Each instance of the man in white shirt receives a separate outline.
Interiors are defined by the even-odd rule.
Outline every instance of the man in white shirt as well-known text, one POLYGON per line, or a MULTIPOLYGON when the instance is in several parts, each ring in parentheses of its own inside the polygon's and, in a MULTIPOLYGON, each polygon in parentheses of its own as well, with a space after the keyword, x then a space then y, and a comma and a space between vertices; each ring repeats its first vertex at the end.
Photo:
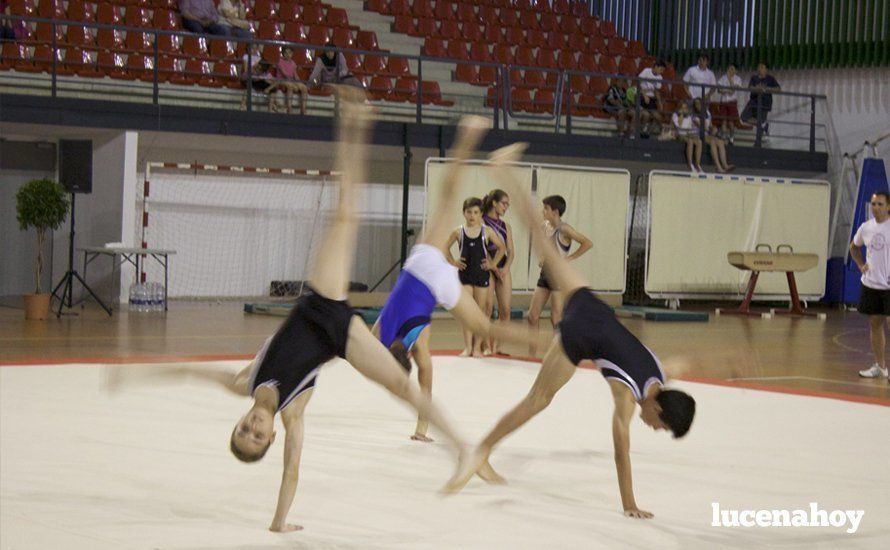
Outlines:
POLYGON ((717 82, 714 73, 709 68, 709 59, 707 55, 701 54, 698 59, 698 64, 688 69, 684 75, 683 80, 686 84, 687 91, 693 100, 702 98, 703 97, 709 99, 714 92, 716 88, 702 88, 702 85, 716 86, 717 82))
POLYGON ((650 133, 651 126, 655 126, 654 133, 659 133, 658 127, 662 122, 661 112, 663 108, 660 91, 662 86, 662 76, 666 66, 664 61, 658 59, 652 68, 645 68, 638 74, 639 80, 641 137, 648 138, 650 133))
POLYGON ((725 73, 717 82, 719 95, 718 97, 716 122, 720 129, 722 135, 728 139, 729 144, 733 144, 734 140, 734 133, 737 125, 740 121, 739 116, 737 96, 737 90, 733 88, 740 88, 743 86, 741 78, 737 73, 735 65, 729 64, 725 73))
POLYGON ((890 312, 890 207, 890 194, 882 191, 872 195, 870 204, 873 218, 863 223, 857 231, 850 246, 851 256, 861 271, 862 291, 858 308, 859 312, 869 316, 872 349, 875 357, 875 362, 870 368, 859 372, 860 376, 866 378, 889 377, 884 358, 885 336, 885 321, 890 312), (866 262, 860 250, 862 246, 866 246, 866 262))

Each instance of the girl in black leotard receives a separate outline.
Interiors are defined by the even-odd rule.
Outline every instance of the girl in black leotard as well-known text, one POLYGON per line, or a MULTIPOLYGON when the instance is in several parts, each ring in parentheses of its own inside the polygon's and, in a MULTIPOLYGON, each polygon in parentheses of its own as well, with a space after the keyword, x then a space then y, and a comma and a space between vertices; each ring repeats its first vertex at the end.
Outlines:
MULTIPOLYGON (((505 253, 505 245, 502 239, 489 227, 482 224, 481 199, 474 197, 464 200, 463 211, 466 223, 453 231, 446 245, 451 262, 459 268, 459 275, 462 285, 470 291, 480 308, 485 308, 490 277, 489 270, 501 260, 505 253), (460 259, 455 261, 451 254, 451 248, 456 241, 459 245, 460 259), (487 251, 489 243, 496 247, 494 258, 489 258, 487 251)), ((464 330, 465 348, 460 356, 472 355, 478 357, 482 355, 481 346, 484 339, 473 335, 472 331, 464 330)))

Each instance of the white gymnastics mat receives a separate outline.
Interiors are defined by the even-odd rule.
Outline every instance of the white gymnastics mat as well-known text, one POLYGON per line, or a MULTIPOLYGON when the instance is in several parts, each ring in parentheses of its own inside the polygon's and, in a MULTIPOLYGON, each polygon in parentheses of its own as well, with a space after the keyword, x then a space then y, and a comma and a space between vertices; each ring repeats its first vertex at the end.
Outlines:
MULTIPOLYGON (((409 410, 339 360, 324 367, 308 409, 300 483, 288 520, 306 529, 288 534, 269 533, 281 472, 283 438, 279 438, 263 461, 245 466, 228 453, 229 434, 249 402, 199 379, 174 380, 153 376, 170 365, 117 365, 5 366, 0 369, 0 546, 4 549, 175 549, 387 549, 698 548, 779 546, 801 548, 889 548, 890 537, 890 407, 682 382, 676 384, 697 398, 698 414, 689 436, 677 442, 664 432, 654 433, 635 418, 632 430, 632 459, 637 503, 656 515, 651 521, 626 519, 621 512, 611 441, 611 397, 599 372, 581 369, 546 410, 497 448, 491 462, 509 481, 508 486, 488 486, 476 478, 461 494, 443 499, 436 492, 453 471, 452 456, 437 433, 433 445, 409 441, 415 421, 409 410), (824 510, 865 510, 857 532, 849 535, 844 527, 712 527, 714 502, 723 510, 809 510, 811 501, 824 510), (112 393, 106 384, 112 368, 121 382, 112 393)), ((539 365, 511 360, 435 357, 434 395, 463 435, 475 442, 529 389, 539 365)), ((235 372, 246 363, 230 361, 206 364, 235 372)))

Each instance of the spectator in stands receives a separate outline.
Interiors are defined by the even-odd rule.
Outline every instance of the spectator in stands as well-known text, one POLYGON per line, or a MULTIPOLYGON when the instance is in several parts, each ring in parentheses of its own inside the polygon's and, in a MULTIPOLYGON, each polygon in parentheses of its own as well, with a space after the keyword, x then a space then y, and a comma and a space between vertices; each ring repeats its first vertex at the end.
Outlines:
POLYGON ((729 164, 727 160, 726 143, 717 133, 717 129, 712 123, 712 117, 708 110, 704 110, 704 118, 702 118, 702 103, 700 99, 693 100, 693 111, 692 115, 694 130, 697 136, 699 136, 698 129, 704 124, 705 143, 710 147, 711 156, 717 168, 718 172, 725 173, 734 170, 735 166, 729 164))
POLYGON ((270 111, 274 111, 274 90, 281 90, 285 92, 287 114, 292 114, 292 99, 294 93, 300 93, 300 114, 306 114, 306 105, 308 94, 308 89, 306 85, 301 82, 297 74, 297 67, 296 63, 293 59, 293 48, 286 46, 282 48, 282 54, 276 66, 276 78, 274 83, 270 90, 270 111))
POLYGON ((364 95, 364 85, 349 71, 346 60, 342 53, 332 50, 325 50, 316 53, 316 58, 313 70, 308 80, 309 85, 313 87, 328 84, 352 86, 361 89, 361 94, 364 95))
POLYGON ((703 173, 701 166, 702 142, 694 126, 688 103, 682 102, 672 117, 672 126, 678 140, 683 141, 686 145, 685 152, 686 158, 690 171, 696 173, 703 173))
POLYGON ((741 116, 742 121, 749 124, 755 124, 762 129, 763 134, 769 134, 769 125, 767 121, 767 116, 772 107, 772 92, 781 90, 777 80, 769 73, 765 63, 759 63, 757 70, 757 74, 753 75, 749 82, 750 93, 748 102, 741 116))
POLYGON ((692 99, 699 99, 703 97, 709 100, 711 95, 715 92, 715 88, 704 88, 700 85, 705 85, 716 86, 717 82, 714 73, 709 67, 709 57, 705 54, 700 54, 697 65, 690 67, 684 75, 683 80, 686 84, 686 89, 692 99))
MULTIPOLYGON (((18 20, 14 21, 0 17, 0 42, 13 41, 26 39, 28 35, 26 24, 24 21, 18 20)), ((0 0, 0 16, 5 15, 11 15, 11 8, 8 0, 0 0)))
POLYGON ((633 106, 628 106, 627 97, 628 82, 618 79, 613 79, 604 98, 604 109, 608 114, 616 119, 616 124, 619 137, 629 137, 632 130, 634 117, 634 110, 633 106))
POLYGON ((213 0, 179 0, 179 4, 183 28, 190 32, 198 34, 207 34, 224 36, 228 35, 228 29, 219 23, 219 14, 214 4, 213 0))
POLYGON ((638 76, 641 80, 639 84, 641 113, 640 111, 641 137, 645 139, 649 137, 650 133, 658 133, 663 120, 661 114, 663 107, 660 89, 662 88, 661 78, 666 66, 665 61, 657 60, 653 67, 643 69, 638 76))
POLYGON ((226 27, 229 36, 242 39, 248 39, 252 38, 250 22, 246 20, 246 8, 241 0, 221 0, 218 7, 220 16, 218 22, 221 26, 226 27))
POLYGON ((731 88, 742 88, 742 81, 740 76, 736 74, 736 68, 734 64, 729 64, 725 74, 718 81, 718 88, 719 98, 716 109, 717 117, 717 124, 720 130, 721 137, 728 140, 729 144, 734 144, 734 135, 736 127, 739 121, 739 113, 737 103, 737 90, 731 88))
MULTIPOLYGON (((274 78, 270 71, 271 67, 270 63, 261 57, 259 45, 255 43, 251 43, 250 48, 250 53, 245 53, 242 60, 241 75, 240 75, 246 89, 248 85, 248 78, 250 78, 252 90, 262 93, 268 93, 270 89, 275 85, 270 81, 274 78)), ((241 107, 246 109, 247 99, 247 92, 246 90, 241 107)))

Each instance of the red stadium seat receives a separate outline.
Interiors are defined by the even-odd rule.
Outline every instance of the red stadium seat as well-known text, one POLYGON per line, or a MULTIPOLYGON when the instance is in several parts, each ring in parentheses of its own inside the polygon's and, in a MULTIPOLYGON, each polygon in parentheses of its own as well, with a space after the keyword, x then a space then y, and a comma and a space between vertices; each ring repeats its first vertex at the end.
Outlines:
POLYGON ((492 59, 487 43, 483 42, 472 42, 470 48, 470 58, 477 61, 491 61, 492 59))
POLYGON ((254 0, 252 8, 252 18, 255 20, 260 21, 276 19, 277 15, 275 5, 272 0, 254 0))
POLYGON ((462 38, 470 42, 474 42, 483 40, 483 31, 477 22, 464 22, 461 26, 461 30, 462 38))
POLYGON ((261 21, 257 31, 257 37, 262 40, 281 40, 281 32, 276 22, 268 20, 266 21, 261 21))
POLYGON ((392 56, 388 59, 385 71, 385 75, 399 78, 400 77, 407 77, 411 75, 410 67, 407 59, 405 58, 392 56))
POLYGON ((290 42, 296 42, 303 43, 307 41, 307 33, 305 27, 298 21, 285 22, 282 36, 283 40, 290 42))
POLYGON ((514 60, 517 65, 526 66, 531 66, 535 65, 534 53, 533 49, 527 46, 521 46, 516 49, 514 60))
POLYGON ((618 66, 616 62, 615 58, 611 57, 607 55, 602 55, 599 60, 600 71, 605 73, 614 74, 618 74, 618 66))
POLYGON ((643 43, 637 40, 631 40, 628 45, 627 54, 634 57, 642 57, 646 56, 646 52, 643 43))
POLYGON ((565 34, 560 31, 555 31, 547 34, 547 38, 546 47, 550 49, 559 50, 567 48, 567 38, 565 34))
POLYGON ((547 113, 552 114, 554 111, 555 99, 553 91, 548 89, 537 89, 534 95, 533 106, 531 110, 538 113, 547 113))
POLYGON ((510 103, 512 112, 533 112, 533 103, 529 89, 525 88, 515 88, 511 90, 511 99, 510 103))
POLYGON ((554 13, 548 12, 542 14, 539 25, 540 29, 545 32, 551 32, 559 29, 559 21, 557 17, 554 13))
POLYGON ((632 76, 636 76, 639 71, 637 66, 636 59, 631 57, 623 57, 619 65, 619 73, 625 75, 632 76))
POLYGON ((435 81, 422 81, 421 86, 423 104, 433 104, 441 106, 450 106, 455 105, 453 101, 443 99, 440 88, 439 83, 435 81))
POLYGON ((348 28, 350 27, 348 15, 347 11, 345 9, 332 7, 328 9, 326 14, 325 23, 327 26, 336 28, 339 27, 348 28))
POLYGON ((467 23, 472 22, 477 23, 481 20, 474 8, 476 7, 471 3, 463 2, 457 5, 457 20, 467 23))
POLYGON ((131 6, 126 9, 124 20, 126 26, 137 27, 150 27, 152 23, 151 21, 151 17, 148 10, 133 6, 131 6))
POLYGON ((387 100, 395 102, 412 102, 416 101, 417 81, 411 77, 401 77, 403 78, 398 78, 391 94, 387 100))
POLYGON ((572 34, 579 31, 577 19, 574 15, 562 15, 560 18, 560 29, 563 33, 568 34, 572 34))
MULTIPOLYGON (((75 21, 95 22, 96 18, 94 3, 86 3, 82 0, 69 0, 67 10, 67 19, 75 21)), ((81 63, 84 59, 80 59, 81 63)))
POLYGON ((609 40, 606 52, 610 55, 615 56, 623 56, 626 51, 626 42, 619 37, 613 37, 609 39, 609 40))
POLYGON ((539 48, 547 45, 547 35, 545 35, 543 31, 535 29, 536 30, 527 30, 525 34, 525 43, 530 46, 539 48))
POLYGON ((301 18, 303 24, 311 26, 324 24, 325 15, 320 4, 310 4, 304 6, 301 18))
POLYGON ((455 16, 455 6, 448 0, 437 0, 434 12, 436 18, 440 21, 452 20, 455 16))
POLYGON ((354 47, 354 42, 353 31, 348 28, 342 27, 335 27, 333 31, 330 42, 339 48, 349 49, 354 47))
POLYGON ((375 100, 386 100, 391 96, 393 89, 392 82, 390 78, 382 76, 373 76, 367 89, 370 97, 375 100))
POLYGON ((563 70, 574 70, 578 67, 578 62, 573 51, 567 50, 559 51, 557 59, 557 67, 563 70))
POLYGON ((463 82, 473 84, 477 83, 478 81, 479 74, 476 66, 468 64, 457 64, 454 74, 454 81, 463 82))
POLYGON ((536 13, 531 11, 521 11, 519 18, 519 23, 521 27, 527 30, 540 30, 538 19, 536 13))
POLYGON ((179 15, 171 10, 155 9, 153 17, 153 27, 164 30, 176 30, 180 28, 180 19, 179 15))
POLYGON ((458 40, 451 40, 448 44, 447 51, 448 57, 460 60, 468 60, 469 56, 466 42, 458 40))
POLYGON ((307 43, 318 46, 326 46, 330 41, 329 29, 324 26, 314 26, 309 29, 307 36, 307 43))
POLYGON ((111 50, 118 50, 123 49, 124 39, 122 32, 111 28, 101 28, 97 30, 96 42, 99 48, 111 50))
POLYGON ((411 8, 411 13, 414 17, 419 18, 429 18, 433 17, 434 13, 431 2, 430 0, 414 0, 413 4, 411 8))
POLYGON ((447 52, 445 43, 443 39, 432 37, 425 38, 423 49, 425 55, 435 57, 447 57, 447 52))
POLYGON ((363 62, 363 70, 366 74, 377 75, 381 75, 386 73, 386 66, 385 57, 382 55, 377 55, 365 54, 363 62))
POLYGON ((515 46, 521 46, 526 45, 525 39, 526 39, 524 30, 520 27, 517 26, 507 27, 504 33, 506 43, 515 46))
POLYGON ((96 14, 96 19, 98 23, 113 25, 119 25, 124 20, 119 6, 114 5, 110 3, 105 2, 98 4, 96 14))
POLYGON ((510 27, 517 26, 519 22, 519 18, 517 10, 512 9, 504 9, 502 8, 499 12, 499 20, 503 27, 510 27))
POLYGON ((568 41, 567 48, 573 51, 586 51, 587 47, 587 40, 584 34, 576 33, 569 35, 568 41))
POLYGON ((356 45, 357 49, 376 51, 380 49, 378 43, 376 33, 372 31, 359 30, 356 36, 356 45))
POLYGON ((512 64, 515 60, 511 46, 507 44, 502 43, 494 45, 492 56, 495 61, 505 64, 512 64))
POLYGON ((181 40, 179 36, 171 35, 158 35, 156 40, 157 48, 160 53, 168 53, 179 54, 181 51, 181 40))
POLYGON ((538 53, 535 60, 535 64, 540 67, 551 68, 556 68, 557 64, 554 50, 544 49, 543 48, 538 50, 538 53))
POLYGON ((452 20, 441 21, 439 32, 440 37, 450 40, 463 38, 458 22, 452 20))
POLYGON ((421 37, 425 38, 438 36, 439 32, 436 20, 432 18, 421 18, 416 21, 416 24, 413 29, 409 29, 406 33, 412 36, 421 37))
POLYGON ((480 66, 476 83, 478 85, 489 85, 497 82, 498 76, 498 68, 493 66, 480 66))
POLYGON ((503 43, 505 39, 503 31, 499 25, 487 25, 484 30, 483 35, 484 41, 490 44, 498 44, 503 43))
MULTIPOLYGON (((195 58, 207 58, 207 50, 206 39, 202 36, 189 35, 184 37, 182 41, 182 52, 184 56, 195 58)), ((280 48, 273 46, 265 46, 265 48, 273 48, 277 50, 280 48)), ((277 56, 275 60, 277 62, 277 56)))
POLYGON ((582 53, 579 58, 578 63, 578 70, 586 72, 599 72, 599 67, 595 55, 590 53, 582 53))

